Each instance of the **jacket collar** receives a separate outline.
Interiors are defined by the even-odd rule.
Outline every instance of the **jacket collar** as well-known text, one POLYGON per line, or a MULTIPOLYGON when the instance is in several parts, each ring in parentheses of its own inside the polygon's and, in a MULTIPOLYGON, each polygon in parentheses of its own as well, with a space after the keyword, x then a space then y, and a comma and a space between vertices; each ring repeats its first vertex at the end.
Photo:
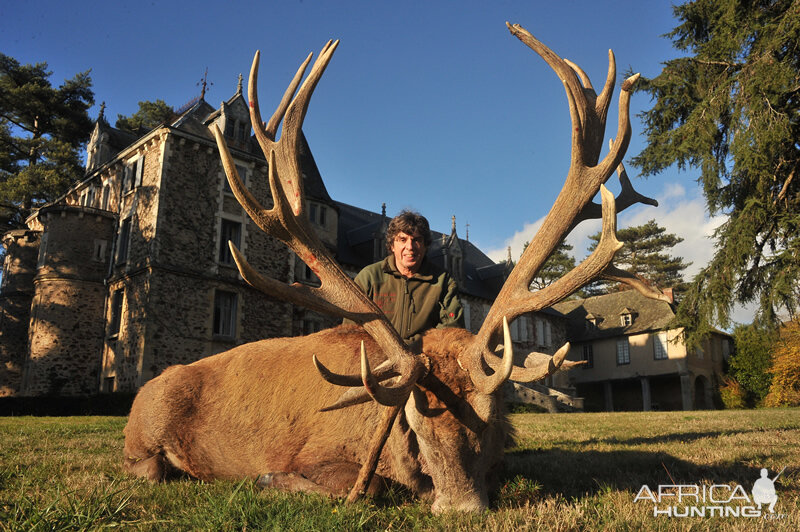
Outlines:
MULTIPOLYGON (((418 271, 409 278, 424 281, 432 281, 435 277, 430 263, 426 256, 422 262, 418 271)), ((394 255, 389 255, 383 259, 382 270, 386 273, 390 274, 398 278, 404 278, 397 268, 394 255)))

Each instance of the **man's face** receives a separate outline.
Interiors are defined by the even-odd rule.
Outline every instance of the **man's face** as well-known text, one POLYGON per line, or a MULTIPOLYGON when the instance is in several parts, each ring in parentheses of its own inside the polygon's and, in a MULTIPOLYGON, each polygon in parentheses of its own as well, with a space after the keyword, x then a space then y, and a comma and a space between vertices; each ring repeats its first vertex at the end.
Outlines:
POLYGON ((427 251, 422 236, 416 233, 412 236, 402 231, 395 235, 392 247, 392 251, 395 258, 396 265, 401 274, 408 276, 417 272, 427 251))

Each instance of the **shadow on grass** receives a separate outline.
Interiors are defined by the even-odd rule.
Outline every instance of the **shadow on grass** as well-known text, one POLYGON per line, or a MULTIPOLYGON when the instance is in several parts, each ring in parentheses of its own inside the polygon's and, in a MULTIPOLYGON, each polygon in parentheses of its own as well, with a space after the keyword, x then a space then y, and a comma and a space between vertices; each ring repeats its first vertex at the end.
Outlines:
POLYGON ((663 434, 645 437, 619 438, 615 437, 605 438, 593 438, 585 441, 586 444, 594 444, 598 443, 609 444, 638 445, 681 442, 688 443, 707 438, 711 438, 728 437, 732 436, 752 433, 763 432, 763 429, 754 429, 729 430, 719 431, 690 432, 663 434))
POLYGON ((547 496, 562 496, 568 499, 589 496, 605 492, 610 489, 630 492, 632 498, 645 483, 652 488, 660 484, 727 484, 734 482, 749 487, 759 476, 761 467, 753 467, 738 463, 717 466, 699 465, 675 457, 667 453, 630 450, 599 451, 595 450, 580 451, 552 448, 545 450, 524 450, 507 452, 504 479, 511 479, 521 476, 535 480, 541 487, 541 494, 547 496))

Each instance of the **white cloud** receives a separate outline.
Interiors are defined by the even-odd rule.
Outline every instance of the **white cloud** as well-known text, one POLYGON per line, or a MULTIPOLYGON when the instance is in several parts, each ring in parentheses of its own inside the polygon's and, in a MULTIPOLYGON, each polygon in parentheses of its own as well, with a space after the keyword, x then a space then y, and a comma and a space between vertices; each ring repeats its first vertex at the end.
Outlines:
MULTIPOLYGON (((683 257, 684 262, 691 263, 685 274, 685 278, 689 280, 710 261, 714 253, 713 232, 726 220, 724 216, 711 217, 707 213, 704 200, 699 191, 690 196, 680 183, 667 183, 657 197, 659 207, 639 205, 622 212, 618 216, 618 228, 642 225, 653 218, 659 226, 665 227, 667 231, 684 239, 671 250, 672 255, 683 257)), ((531 241, 545 218, 527 224, 504 243, 504 248, 489 251, 487 255, 497 262, 506 260, 508 252, 506 247, 511 246, 513 259, 518 260, 522 252, 524 243, 531 241)), ((587 248, 591 242, 589 236, 601 230, 601 220, 587 220, 578 225, 567 238, 567 243, 573 246, 572 254, 578 262, 587 255, 587 248)), ((756 305, 741 306, 736 304, 732 312, 732 320, 737 323, 751 323, 756 305)))
POLYGON ((501 262, 506 260, 508 255, 508 247, 511 246, 512 260, 518 260, 522 252, 525 243, 531 241, 545 218, 540 218, 534 222, 525 224, 523 228, 515 233, 514 235, 505 241, 503 248, 489 250, 485 253, 495 262, 501 262))
MULTIPOLYGON (((666 228, 667 232, 675 234, 685 240, 673 248, 672 255, 683 257, 684 261, 693 263, 687 270, 687 277, 691 277, 710 261, 714 252, 713 232, 726 219, 722 217, 708 217, 703 199, 700 195, 688 196, 685 187, 678 183, 667 183, 658 197, 659 208, 640 205, 618 214, 618 228, 641 225, 654 218, 658 225, 666 228)), ((527 224, 504 242, 503 248, 488 250, 487 255, 497 262, 506 260, 508 252, 506 248, 511 247, 512 257, 516 261, 520 256, 525 242, 531 241, 545 218, 527 224)), ((587 249, 591 242, 589 236, 600 231, 601 225, 600 220, 589 220, 578 225, 567 238, 567 243, 573 246, 573 254, 578 262, 587 255, 587 249)))

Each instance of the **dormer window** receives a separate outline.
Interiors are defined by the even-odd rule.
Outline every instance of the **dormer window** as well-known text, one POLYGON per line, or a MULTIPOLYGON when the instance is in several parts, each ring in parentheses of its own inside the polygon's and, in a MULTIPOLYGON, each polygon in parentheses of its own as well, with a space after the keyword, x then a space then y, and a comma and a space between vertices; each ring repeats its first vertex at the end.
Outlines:
POLYGON ((308 206, 309 216, 310 221, 324 228, 326 224, 327 210, 325 206, 309 202, 308 206))
POLYGON ((626 327, 632 325, 634 319, 633 315, 633 311, 625 307, 620 314, 620 320, 621 326, 626 327))
POLYGON ((597 328, 598 321, 597 317, 590 313, 585 316, 586 322, 586 330, 592 330, 597 328))

